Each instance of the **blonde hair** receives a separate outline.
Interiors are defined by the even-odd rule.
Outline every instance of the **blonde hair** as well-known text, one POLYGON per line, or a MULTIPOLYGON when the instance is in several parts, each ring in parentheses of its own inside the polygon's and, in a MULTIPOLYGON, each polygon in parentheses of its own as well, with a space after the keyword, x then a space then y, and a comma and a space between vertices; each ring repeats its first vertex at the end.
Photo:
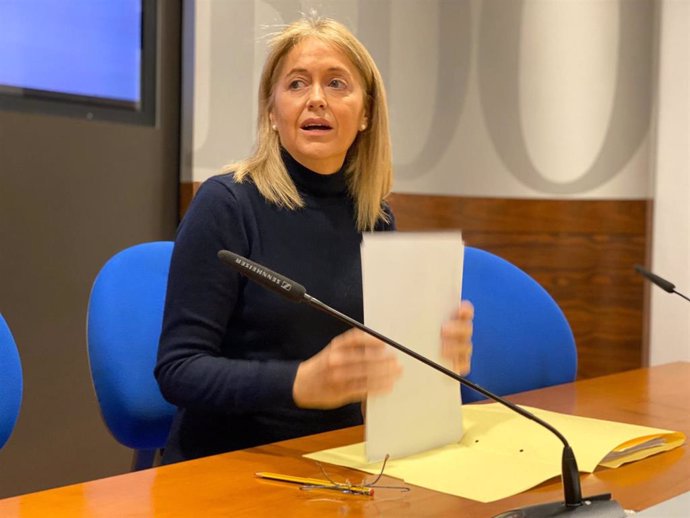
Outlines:
POLYGON ((273 92, 283 60, 292 49, 307 38, 314 38, 333 46, 347 56, 358 71, 363 82, 365 111, 369 126, 357 135, 346 156, 347 168, 345 172, 349 191, 355 203, 356 223, 359 231, 372 230, 379 219, 386 219, 382 202, 390 192, 392 181, 392 165, 387 102, 385 90, 380 73, 368 51, 345 26, 331 19, 311 15, 293 23, 272 38, 269 43, 269 52, 263 68, 259 90, 257 140, 253 154, 249 158, 226 166, 223 170, 234 173, 234 180, 240 183, 249 178, 269 202, 292 210, 303 207, 304 203, 286 169, 280 154, 280 142, 277 132, 272 129, 269 114, 273 107, 273 92))

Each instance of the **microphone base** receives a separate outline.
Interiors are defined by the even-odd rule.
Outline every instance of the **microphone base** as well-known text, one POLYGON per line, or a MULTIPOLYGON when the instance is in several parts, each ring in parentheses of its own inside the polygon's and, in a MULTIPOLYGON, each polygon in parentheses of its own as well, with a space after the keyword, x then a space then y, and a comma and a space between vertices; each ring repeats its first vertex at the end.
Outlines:
POLYGON ((541 518, 564 517, 613 518, 625 518, 627 515, 621 506, 615 500, 611 500, 611 494, 603 494, 583 499, 582 505, 575 507, 568 507, 562 502, 554 502, 526 507, 507 511, 495 516, 494 518, 541 518))

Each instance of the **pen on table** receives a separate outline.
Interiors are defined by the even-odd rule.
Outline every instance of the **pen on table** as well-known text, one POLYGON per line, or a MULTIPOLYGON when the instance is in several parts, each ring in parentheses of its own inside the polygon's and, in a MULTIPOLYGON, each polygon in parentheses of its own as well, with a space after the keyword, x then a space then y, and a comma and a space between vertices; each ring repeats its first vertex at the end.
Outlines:
POLYGON ((333 489, 343 491, 347 491, 358 494, 366 495, 370 496, 374 494, 374 489, 366 486, 359 486, 344 484, 336 484, 327 480, 305 477, 294 476, 290 475, 267 472, 257 472, 256 476, 261 478, 299 484, 308 487, 328 489, 333 489))

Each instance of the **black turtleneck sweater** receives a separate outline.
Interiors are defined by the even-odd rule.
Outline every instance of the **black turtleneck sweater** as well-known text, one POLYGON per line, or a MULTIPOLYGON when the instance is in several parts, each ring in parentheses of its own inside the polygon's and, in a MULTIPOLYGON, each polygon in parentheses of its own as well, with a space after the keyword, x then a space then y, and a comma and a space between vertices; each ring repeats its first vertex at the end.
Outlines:
MULTIPOLYGON (((361 235, 356 229, 353 203, 347 192, 344 171, 329 175, 315 174, 283 152, 287 169, 305 202, 305 207, 295 210, 280 209, 266 201, 251 181, 235 183, 231 174, 212 177, 201 186, 179 228, 171 262, 162 332, 155 374, 165 399, 179 407, 162 461, 171 463, 362 423, 359 405, 349 405, 333 410, 307 410, 296 407, 292 398, 292 388, 298 364, 323 349, 333 337, 347 330, 347 326, 303 304, 292 303, 243 278, 217 259, 217 250, 226 249, 253 260, 303 284, 310 295, 361 321, 362 303, 360 248, 361 235)), ((377 230, 391 230, 395 224, 391 223, 377 225, 377 230)))

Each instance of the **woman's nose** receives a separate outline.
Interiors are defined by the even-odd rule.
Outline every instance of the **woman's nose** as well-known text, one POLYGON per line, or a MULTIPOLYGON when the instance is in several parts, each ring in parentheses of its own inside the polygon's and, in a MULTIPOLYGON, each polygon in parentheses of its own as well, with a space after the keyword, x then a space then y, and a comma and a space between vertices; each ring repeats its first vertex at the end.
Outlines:
POLYGON ((324 89, 318 84, 314 84, 310 90, 309 94, 308 105, 311 108, 324 108, 326 105, 326 101, 324 89))

